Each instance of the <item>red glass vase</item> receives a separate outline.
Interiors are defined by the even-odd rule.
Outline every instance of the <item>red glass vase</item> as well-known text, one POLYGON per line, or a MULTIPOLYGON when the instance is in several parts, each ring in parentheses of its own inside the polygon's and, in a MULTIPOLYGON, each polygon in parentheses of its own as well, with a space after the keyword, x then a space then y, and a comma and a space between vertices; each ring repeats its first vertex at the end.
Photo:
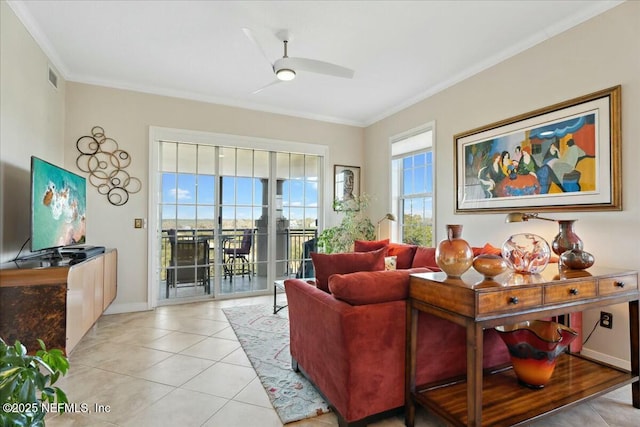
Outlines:
POLYGON ((545 386, 550 379, 556 365, 557 357, 564 352, 569 345, 578 335, 576 331, 564 325, 550 321, 533 320, 505 326, 499 326, 495 328, 507 346, 510 354, 514 370, 519 382, 528 387, 537 389, 545 386))
POLYGON ((559 232, 555 237, 552 243, 552 251, 559 256, 569 250, 575 249, 582 250, 583 248, 583 243, 579 236, 574 232, 574 224, 576 220, 559 220, 559 232))

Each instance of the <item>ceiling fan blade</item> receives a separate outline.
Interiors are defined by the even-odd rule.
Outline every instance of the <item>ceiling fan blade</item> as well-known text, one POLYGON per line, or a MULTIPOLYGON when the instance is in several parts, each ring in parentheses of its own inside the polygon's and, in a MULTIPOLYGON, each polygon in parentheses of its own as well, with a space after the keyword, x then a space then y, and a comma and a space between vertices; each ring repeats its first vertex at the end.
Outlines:
MULTIPOLYGON (((354 75, 354 71, 350 69, 327 62, 304 58, 284 58, 278 61, 286 60, 288 68, 316 73, 351 79, 354 75)), ((274 68, 278 69, 277 64, 274 64, 274 68)))
POLYGON ((251 29, 247 28, 242 28, 242 30, 246 36, 258 49, 266 60, 270 65, 270 67, 273 72, 273 66, 272 62, 267 55, 261 45, 257 40, 254 35, 251 29))
POLYGON ((279 83, 283 83, 282 82, 281 80, 276 80, 272 82, 252 92, 252 94, 256 94, 262 91, 267 88, 279 83))

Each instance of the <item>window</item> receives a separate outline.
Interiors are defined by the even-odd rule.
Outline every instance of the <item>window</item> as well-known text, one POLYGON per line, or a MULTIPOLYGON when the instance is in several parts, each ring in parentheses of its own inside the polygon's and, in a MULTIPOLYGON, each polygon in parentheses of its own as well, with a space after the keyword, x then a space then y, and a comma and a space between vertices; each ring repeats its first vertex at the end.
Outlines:
POLYGON ((424 246, 433 246, 434 178, 433 126, 429 124, 392 138, 392 189, 394 208, 398 220, 395 239, 405 243, 424 246))

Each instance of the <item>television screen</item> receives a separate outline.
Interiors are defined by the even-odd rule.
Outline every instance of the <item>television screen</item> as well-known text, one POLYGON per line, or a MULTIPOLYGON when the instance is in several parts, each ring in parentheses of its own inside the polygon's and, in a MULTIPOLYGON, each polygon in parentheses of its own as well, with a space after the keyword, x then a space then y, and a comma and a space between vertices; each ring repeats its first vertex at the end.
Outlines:
POLYGON ((86 211, 86 179, 78 175, 33 156, 31 160, 31 252, 46 249, 85 243, 86 237, 85 217, 86 211))

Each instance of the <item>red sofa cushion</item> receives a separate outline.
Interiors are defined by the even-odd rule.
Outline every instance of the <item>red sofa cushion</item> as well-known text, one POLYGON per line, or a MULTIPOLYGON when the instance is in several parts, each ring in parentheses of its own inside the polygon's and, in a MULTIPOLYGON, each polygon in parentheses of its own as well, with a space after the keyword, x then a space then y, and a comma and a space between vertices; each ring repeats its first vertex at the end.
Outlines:
POLYGON ((320 289, 329 292, 329 277, 334 274, 341 274, 352 273, 362 271, 380 271, 385 269, 385 264, 384 259, 386 255, 386 248, 382 248, 375 251, 365 252, 326 254, 312 252, 311 256, 315 271, 317 286, 320 289))
POLYGON ((397 269, 407 269, 411 268, 414 256, 418 247, 419 246, 397 243, 390 243, 387 247, 387 256, 397 256, 397 269))
POLYGON ((373 241, 359 240, 354 240, 354 252, 368 252, 377 250, 382 248, 386 248, 390 241, 389 239, 373 241))
POLYGON ((477 256, 481 254, 501 255, 501 249, 496 247, 495 247, 489 243, 487 243, 482 247, 472 247, 473 252, 474 256, 477 256))
POLYGON ((388 271, 358 272, 347 274, 334 274, 329 279, 329 289, 335 298, 346 302, 352 305, 363 305, 380 303, 399 300, 407 300, 409 292, 409 281, 411 273, 422 273, 432 271, 427 268, 415 268, 417 269, 388 271))
POLYGON ((421 267, 425 267, 437 270, 440 270, 436 263, 435 256, 436 248, 419 246, 416 250, 413 260, 412 264, 412 268, 421 267))

